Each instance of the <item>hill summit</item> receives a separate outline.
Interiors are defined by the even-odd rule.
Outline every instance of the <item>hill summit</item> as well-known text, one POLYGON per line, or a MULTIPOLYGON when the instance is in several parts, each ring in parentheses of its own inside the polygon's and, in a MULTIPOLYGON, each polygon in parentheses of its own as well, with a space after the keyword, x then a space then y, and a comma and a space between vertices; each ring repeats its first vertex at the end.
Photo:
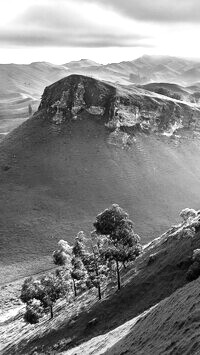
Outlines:
POLYGON ((169 135, 182 128, 188 128, 199 129, 200 110, 197 106, 151 92, 149 92, 141 88, 131 87, 125 87, 118 84, 111 84, 89 77, 75 74, 62 79, 46 88, 42 96, 42 100, 39 108, 39 112, 43 111, 52 123, 60 124, 71 118, 76 120, 83 113, 91 115, 99 121, 103 122, 106 127, 113 129, 120 129, 130 134, 135 129, 146 132, 155 132, 169 135))

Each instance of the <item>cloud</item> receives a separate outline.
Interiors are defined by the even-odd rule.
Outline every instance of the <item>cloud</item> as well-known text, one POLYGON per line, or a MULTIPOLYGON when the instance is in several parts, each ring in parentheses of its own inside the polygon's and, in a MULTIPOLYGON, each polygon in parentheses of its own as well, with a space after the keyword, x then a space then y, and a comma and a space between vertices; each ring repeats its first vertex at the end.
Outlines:
POLYGON ((96 48, 101 47, 138 47, 142 46, 147 47, 153 46, 150 42, 149 36, 140 32, 139 28, 134 27, 132 21, 128 21, 122 16, 110 10, 98 5, 82 1, 62 0, 50 0, 48 3, 44 1, 32 3, 32 5, 22 11, 22 12, 8 27, 4 26, 0 31, 0 43, 6 45, 26 46, 67 47, 92 47, 96 48))
POLYGON ((12 31, 4 33, 2 31, 0 34, 0 44, 7 44, 19 46, 42 47, 44 46, 49 47, 85 47, 89 48, 112 47, 146 47, 148 48, 154 46, 150 43, 146 43, 136 38, 125 36, 121 36, 109 35, 105 37, 98 34, 89 35, 77 34, 72 36, 70 32, 65 32, 65 36, 62 37, 63 33, 58 37, 58 33, 52 32, 51 34, 32 32, 28 33, 12 31))
POLYGON ((99 3, 103 4, 107 7, 114 9, 127 16, 137 20, 155 22, 166 22, 168 23, 173 22, 177 22, 198 23, 200 20, 200 0, 136 0, 88 0, 87 1, 99 3))

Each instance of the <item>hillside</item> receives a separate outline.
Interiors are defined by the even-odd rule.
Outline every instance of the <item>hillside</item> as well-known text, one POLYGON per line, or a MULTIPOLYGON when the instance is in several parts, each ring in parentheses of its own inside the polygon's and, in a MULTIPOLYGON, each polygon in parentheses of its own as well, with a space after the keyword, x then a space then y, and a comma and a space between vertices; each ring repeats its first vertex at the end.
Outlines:
POLYGON ((171 228, 159 238, 154 240, 145 247, 144 252, 138 259, 123 272, 123 287, 120 292, 116 292, 115 282, 108 282, 104 289, 104 295, 102 301, 98 302, 95 290, 90 290, 68 303, 64 300, 57 304, 55 311, 55 318, 50 321, 46 318, 39 324, 33 326, 24 323, 22 318, 23 310, 6 316, 1 321, 2 329, 1 346, 2 354, 33 354, 35 350, 40 354, 56 354, 60 353, 64 355, 117 354, 154 354, 158 355, 181 354, 198 354, 199 324, 198 306, 199 302, 199 279, 188 284, 186 273, 191 263, 191 259, 194 249, 200 248, 199 219, 199 213, 194 218, 190 218, 185 222, 171 228))
POLYGON ((16 127, 28 118, 28 105, 32 105, 33 113, 37 110, 41 95, 44 87, 65 76, 67 71, 66 68, 43 62, 36 63, 32 63, 28 65, 6 64, 0 64, 0 75, 1 79, 0 92, 0 133, 7 133, 16 127))
POLYGON ((95 217, 97 213, 116 201, 130 212, 130 217, 134 220, 136 232, 143 236, 144 243, 151 240, 175 222, 178 211, 187 206, 199 207, 200 181, 199 161, 200 153, 198 126, 200 113, 197 107, 174 100, 136 88, 126 88, 120 85, 114 86, 82 76, 73 75, 59 81, 45 89, 38 112, 5 138, 0 144, 0 187, 1 201, 0 206, 1 240, 0 259, 2 273, 0 278, 3 283, 53 267, 50 256, 58 240, 65 238, 70 242, 79 230, 90 231, 95 217))
POLYGON ((99 355, 103 354, 108 355, 120 355, 124 354, 131 355, 141 355, 145 354, 152 355, 186 354, 199 355, 199 343, 200 339, 199 330, 199 293, 200 279, 178 290, 171 296, 145 312, 112 331, 103 335, 98 336, 83 344, 71 350, 61 352, 62 355, 90 355, 92 354, 99 355))
POLYGON ((140 87, 146 90, 152 91, 153 92, 162 94, 171 97, 169 96, 179 99, 183 101, 196 103, 200 102, 199 101, 198 95, 199 96, 197 87, 196 89, 191 87, 184 87, 180 85, 176 84, 168 83, 149 83, 151 84, 141 85, 140 87), (196 95, 196 99, 195 101, 195 97, 196 95))

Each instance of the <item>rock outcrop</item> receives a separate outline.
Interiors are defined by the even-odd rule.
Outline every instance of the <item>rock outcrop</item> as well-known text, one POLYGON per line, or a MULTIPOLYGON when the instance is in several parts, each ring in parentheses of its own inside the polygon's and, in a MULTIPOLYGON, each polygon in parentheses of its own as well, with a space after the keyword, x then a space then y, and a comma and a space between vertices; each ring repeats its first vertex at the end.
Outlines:
POLYGON ((56 124, 60 124, 69 119, 80 119, 86 114, 90 115, 101 121, 106 127, 115 132, 115 136, 119 133, 120 140, 122 133, 126 135, 125 140, 130 141, 127 137, 132 135, 136 131, 159 133, 168 136, 172 136, 176 131, 193 130, 200 130, 200 107, 154 93, 139 88, 131 87, 125 87, 118 85, 109 84, 89 77, 78 75, 71 75, 62 79, 45 89, 39 109, 45 113, 47 118, 56 124))

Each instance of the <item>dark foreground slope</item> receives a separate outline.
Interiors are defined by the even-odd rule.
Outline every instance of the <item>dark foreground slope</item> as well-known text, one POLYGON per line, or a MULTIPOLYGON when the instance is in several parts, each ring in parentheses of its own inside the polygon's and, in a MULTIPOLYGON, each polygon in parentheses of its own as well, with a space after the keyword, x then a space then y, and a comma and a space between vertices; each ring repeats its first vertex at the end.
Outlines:
POLYGON ((131 355, 141 355, 145 354, 152 355, 168 355, 170 354, 199 355, 199 350, 200 335, 199 330, 200 326, 199 301, 199 293, 200 281, 199 279, 179 290, 170 297, 162 302, 134 325, 131 328, 128 334, 121 340, 112 346, 110 350, 103 353, 107 355, 120 355, 124 354, 131 355))
POLYGON ((137 354, 174 355, 198 354, 199 328, 199 281, 192 282, 187 285, 186 273, 191 263, 191 259, 194 249, 200 248, 200 225, 199 215, 191 219, 186 222, 172 228, 145 248, 144 253, 131 265, 125 270, 121 270, 122 278, 122 288, 120 292, 116 292, 116 282, 110 281, 104 288, 102 301, 97 301, 97 290, 91 290, 78 296, 73 303, 62 301, 55 307, 55 318, 49 321, 48 316, 37 325, 26 324, 23 320, 23 312, 9 317, 2 322, 2 336, 0 342, 0 348, 3 355, 16 354, 33 354, 35 350, 39 354, 57 354, 61 352, 66 355, 98 355, 106 353, 111 354, 137 354), (141 317, 144 311, 149 312, 141 317), (149 307, 155 307, 151 311, 149 307))
POLYGON ((199 109, 173 100, 162 99, 159 95, 149 94, 139 89, 128 90, 121 87, 114 87, 87 77, 70 76, 47 88, 44 93, 38 113, 14 131, 1 143, 0 150, 0 242, 1 281, 4 282, 52 267, 51 256, 58 240, 65 239, 72 241, 76 233, 81 229, 89 231, 97 213, 112 203, 117 202, 129 211, 131 217, 135 222, 135 231, 143 236, 143 242, 147 242, 162 232, 175 220, 174 216, 185 206, 199 207, 200 185, 200 148, 198 136, 199 109), (179 138, 172 134, 171 138, 166 137, 173 126, 182 127, 178 131, 179 138))

